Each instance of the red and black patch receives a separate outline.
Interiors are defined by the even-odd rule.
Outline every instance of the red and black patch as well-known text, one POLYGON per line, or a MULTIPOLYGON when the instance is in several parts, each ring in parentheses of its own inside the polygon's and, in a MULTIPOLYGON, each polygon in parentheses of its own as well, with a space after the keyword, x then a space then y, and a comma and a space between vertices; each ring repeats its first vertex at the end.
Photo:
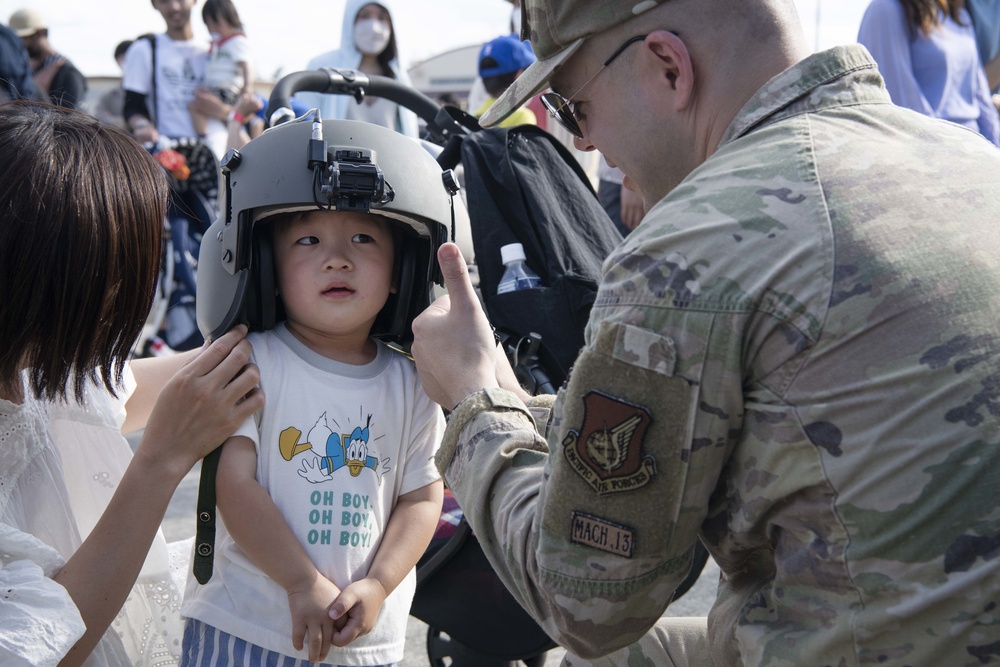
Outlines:
POLYGON ((583 397, 584 409, 583 424, 579 430, 571 430, 563 440, 564 454, 572 469, 586 481, 599 495, 637 490, 649 483, 656 471, 654 457, 642 454, 643 439, 652 421, 652 415, 644 407, 592 390, 583 397))

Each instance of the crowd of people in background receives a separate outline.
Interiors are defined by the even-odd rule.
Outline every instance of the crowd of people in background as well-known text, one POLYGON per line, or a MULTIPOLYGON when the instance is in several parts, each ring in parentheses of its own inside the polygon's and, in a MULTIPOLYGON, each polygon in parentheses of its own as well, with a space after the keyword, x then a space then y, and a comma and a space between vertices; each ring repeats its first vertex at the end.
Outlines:
MULTIPOLYGON (((57 105, 88 110, 106 122, 122 124, 125 118, 140 114, 150 125, 141 120, 132 130, 141 141, 155 141, 161 124, 169 137, 197 137, 211 146, 217 157, 258 135, 264 126, 266 100, 254 91, 255 75, 253 51, 233 0, 207 0, 201 13, 212 39, 208 45, 195 38, 190 19, 195 0, 150 0, 166 21, 165 39, 157 38, 162 60, 160 67, 177 73, 158 95, 153 94, 152 42, 128 39, 116 45, 113 56, 123 71, 123 89, 149 98, 116 113, 123 91, 110 91, 97 100, 87 101, 87 78, 51 43, 47 18, 30 6, 15 10, 0 31, 0 91, 6 97, 45 99, 57 105), (142 102, 163 108, 142 108, 142 102)), ((857 40, 874 55, 894 103, 929 115, 969 125, 997 144, 1000 140, 1000 129, 992 93, 1000 84, 1000 6, 989 0, 872 0, 861 22, 857 40)), ((339 46, 308 61, 306 69, 325 67, 345 68, 396 79, 409 85, 403 53, 394 28, 392 1, 347 0, 344 10, 339 46)), ((510 33, 485 42, 477 64, 478 78, 468 99, 477 106, 467 110, 478 117, 505 86, 534 59, 529 41, 520 42, 520 1, 511 0, 510 33)), ((418 120, 410 111, 369 95, 360 105, 343 96, 304 93, 298 96, 299 108, 317 107, 324 118, 358 119, 390 127, 410 136, 418 136, 418 120)), ((625 234, 643 217, 623 187, 621 171, 601 160, 594 175, 607 209, 625 234)), ((533 123, 546 127, 546 116, 536 96, 504 124, 533 123)), ((444 100, 463 105, 465 100, 448 95, 444 100)))

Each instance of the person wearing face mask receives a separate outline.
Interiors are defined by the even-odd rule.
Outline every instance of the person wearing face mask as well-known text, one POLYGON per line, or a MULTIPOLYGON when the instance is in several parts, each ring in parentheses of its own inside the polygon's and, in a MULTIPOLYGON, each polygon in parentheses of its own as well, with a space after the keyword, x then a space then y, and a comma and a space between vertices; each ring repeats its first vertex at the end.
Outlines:
MULTIPOLYGON (((307 69, 314 70, 322 68, 353 69, 369 74, 393 78, 409 86, 410 81, 400 61, 398 46, 393 26, 391 4, 388 0, 380 0, 377 4, 366 0, 348 0, 345 7, 340 48, 320 55, 310 60, 307 69)), ((351 96, 310 93, 299 93, 294 98, 307 106, 318 108, 323 119, 347 119, 364 121, 388 127, 408 136, 417 137, 418 131, 416 115, 388 100, 368 96, 359 105, 351 96)))

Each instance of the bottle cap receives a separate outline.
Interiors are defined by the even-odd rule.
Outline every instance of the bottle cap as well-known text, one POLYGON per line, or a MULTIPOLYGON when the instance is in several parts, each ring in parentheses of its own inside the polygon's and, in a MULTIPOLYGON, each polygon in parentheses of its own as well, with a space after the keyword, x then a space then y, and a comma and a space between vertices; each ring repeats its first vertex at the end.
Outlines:
POLYGON ((524 261, 526 258, 522 243, 513 243, 502 246, 500 250, 501 254, 502 263, 506 265, 514 261, 524 261))

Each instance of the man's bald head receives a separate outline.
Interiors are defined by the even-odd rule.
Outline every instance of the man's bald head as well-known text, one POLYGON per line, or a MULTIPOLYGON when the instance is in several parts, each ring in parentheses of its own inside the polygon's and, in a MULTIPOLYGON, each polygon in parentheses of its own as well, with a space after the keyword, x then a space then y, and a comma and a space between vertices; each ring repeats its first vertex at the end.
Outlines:
POLYGON ((608 44, 620 41, 624 35, 644 34, 658 27, 684 34, 691 44, 706 45, 694 51, 702 61, 700 50, 707 56, 736 58, 740 67, 767 69, 768 51, 786 55, 805 44, 792 0, 615 0, 611 2, 596 0, 524 0, 525 32, 530 39, 538 59, 481 118, 481 125, 488 127, 498 123, 532 96, 547 88, 554 77, 558 82, 560 69, 581 50, 595 54, 607 52, 608 44))
POLYGON ((753 94, 771 79, 809 54, 791 0, 669 0, 583 40, 575 52, 557 68, 551 82, 554 91, 568 99, 582 137, 575 142, 579 150, 599 149, 612 164, 619 166, 649 205, 663 197, 716 150, 729 125, 753 94))
MULTIPOLYGON (((653 8, 588 39, 580 50, 580 55, 602 59, 618 44, 633 36, 647 34, 658 29, 665 29, 677 34, 690 52, 696 75, 700 79, 697 89, 700 94, 706 84, 719 84, 726 87, 728 95, 749 95, 768 80, 808 53, 793 0, 668 0, 653 8)), ((552 80, 559 82, 558 69, 552 80)), ((623 57, 636 58, 634 52, 623 57)))

